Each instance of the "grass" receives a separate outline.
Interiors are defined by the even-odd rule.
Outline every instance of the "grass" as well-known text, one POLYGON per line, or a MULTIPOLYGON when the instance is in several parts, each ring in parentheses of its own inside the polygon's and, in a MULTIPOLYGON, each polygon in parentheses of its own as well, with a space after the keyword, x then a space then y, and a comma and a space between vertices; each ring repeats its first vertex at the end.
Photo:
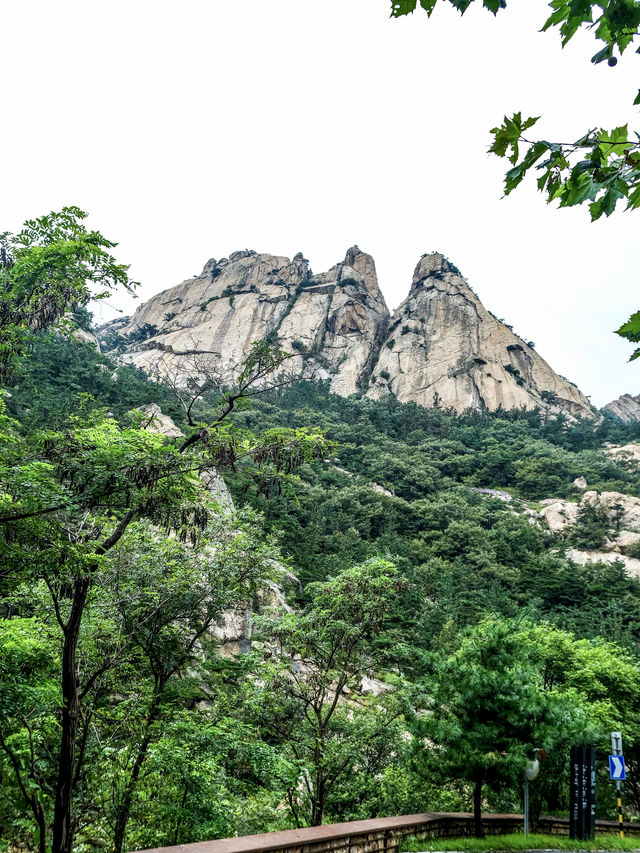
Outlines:
POLYGON ((525 835, 521 833, 490 836, 480 839, 471 837, 425 840, 409 838, 402 843, 400 848, 403 853, 413 853, 417 851, 497 851, 547 850, 640 850, 640 838, 636 837, 620 838, 618 834, 598 835, 594 841, 575 841, 566 836, 538 834, 525 835))

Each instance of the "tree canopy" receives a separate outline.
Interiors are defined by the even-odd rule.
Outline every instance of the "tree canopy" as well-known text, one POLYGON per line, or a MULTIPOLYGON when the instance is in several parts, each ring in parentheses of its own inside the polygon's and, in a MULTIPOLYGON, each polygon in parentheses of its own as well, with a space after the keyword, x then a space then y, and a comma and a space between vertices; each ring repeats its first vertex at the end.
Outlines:
POLYGON ((117 245, 97 231, 89 231, 83 223, 89 214, 76 207, 66 207, 61 210, 26 222, 18 234, 0 233, 0 381, 6 380, 12 373, 29 337, 36 331, 49 328, 69 311, 84 306, 92 299, 102 299, 119 286, 131 291, 137 284, 129 279, 127 266, 117 262, 109 250, 117 245))
MULTIPOLYGON (((259 342, 238 367, 235 387, 221 387, 214 373, 188 385, 160 384, 74 338, 58 321, 30 332, 6 373, 0 430, 0 846, 63 853, 95 847, 124 851, 304 825, 433 810, 468 810, 470 803, 503 812, 520 810, 519 771, 535 746, 547 748, 550 756, 533 794, 534 812, 568 807, 567 743, 585 737, 604 749, 611 727, 624 732, 629 772, 629 807, 640 815, 640 747, 636 742, 639 711, 640 583, 618 562, 575 565, 569 548, 599 546, 617 533, 609 515, 584 507, 560 534, 552 535, 540 520, 538 502, 550 497, 579 500, 575 477, 584 477, 591 488, 640 496, 640 467, 610 454, 609 443, 625 444, 640 437, 639 425, 550 417, 538 411, 455 412, 331 394, 325 384, 281 381, 287 356, 275 343, 259 342), (143 408, 155 401, 184 434, 164 436, 143 408), (237 507, 229 513, 211 483, 214 467, 224 478, 237 507)), ((602 767, 598 779, 602 815, 616 811, 602 767)), ((624 557, 640 554, 633 535, 620 544, 624 557)), ((91 318, 76 310, 86 328, 91 318)))

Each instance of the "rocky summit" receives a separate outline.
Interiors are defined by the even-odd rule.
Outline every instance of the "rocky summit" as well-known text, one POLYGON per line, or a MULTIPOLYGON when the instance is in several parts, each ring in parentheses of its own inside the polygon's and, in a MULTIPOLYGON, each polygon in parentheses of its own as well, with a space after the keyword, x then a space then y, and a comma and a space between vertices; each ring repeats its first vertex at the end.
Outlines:
POLYGON ((423 255, 416 267, 408 296, 391 317, 379 287, 373 257, 352 246, 342 262, 315 276, 301 253, 292 259, 249 251, 235 252, 225 259, 208 261, 201 274, 161 293, 139 307, 131 319, 117 321, 102 328, 101 339, 119 343, 127 359, 150 374, 186 380, 197 368, 197 358, 209 357, 225 384, 233 380, 235 371, 255 340, 278 338, 282 347, 295 355, 287 367, 302 377, 329 380, 331 389, 340 396, 361 393, 376 399, 392 393, 402 402, 412 401, 427 407, 438 405, 458 411, 534 408, 577 416, 593 416, 589 402, 576 386, 555 373, 532 346, 486 310, 455 266, 438 253, 423 255))
POLYGON ((640 395, 634 396, 628 394, 624 394, 616 400, 609 403, 603 407, 603 411, 608 412, 610 415, 624 423, 631 423, 640 421, 640 395))

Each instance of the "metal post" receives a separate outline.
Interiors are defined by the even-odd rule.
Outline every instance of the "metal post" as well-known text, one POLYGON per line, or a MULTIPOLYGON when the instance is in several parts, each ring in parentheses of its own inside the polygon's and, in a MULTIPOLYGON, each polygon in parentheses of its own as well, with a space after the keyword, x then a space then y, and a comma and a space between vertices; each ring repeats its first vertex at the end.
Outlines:
POLYGON ((529 780, 525 775, 524 784, 524 833, 526 837, 529 833, 529 780))
POLYGON ((621 839, 624 838, 623 821, 623 817, 621 795, 621 785, 620 781, 616 781, 617 801, 617 809, 619 828, 619 834, 621 839))
MULTIPOLYGON (((616 780, 617 816, 618 814, 619 831, 620 839, 624 838, 622 805, 621 796, 621 784, 620 780, 616 780)), ((621 733, 617 732, 611 732, 611 737, 612 755, 623 755, 621 733)))

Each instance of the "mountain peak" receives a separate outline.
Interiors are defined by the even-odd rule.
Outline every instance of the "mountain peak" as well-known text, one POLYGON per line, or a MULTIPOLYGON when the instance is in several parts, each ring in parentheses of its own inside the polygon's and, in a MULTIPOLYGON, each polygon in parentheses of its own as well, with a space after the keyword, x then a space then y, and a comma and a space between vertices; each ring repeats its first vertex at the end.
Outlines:
POLYGON ((160 294, 140 306, 123 333, 131 340, 124 357, 151 373, 188 374, 188 358, 195 352, 209 353, 225 381, 232 382, 235 372, 255 340, 276 336, 284 349, 296 354, 289 368, 308 378, 328 380, 335 394, 365 393, 375 399, 389 394, 427 407, 439 403, 461 412, 469 409, 534 408, 592 417, 589 402, 575 386, 558 376, 527 342, 487 311, 456 268, 445 256, 438 252, 422 255, 415 268, 408 296, 391 318, 379 286, 373 257, 354 245, 347 250, 343 261, 325 272, 313 275, 302 253, 290 258, 243 250, 207 263, 202 274, 160 294))
POLYGON ((443 255, 437 252, 423 254, 414 270, 411 286, 412 290, 422 285, 429 279, 442 279, 448 273, 456 275, 464 282, 458 268, 454 265, 443 255))

